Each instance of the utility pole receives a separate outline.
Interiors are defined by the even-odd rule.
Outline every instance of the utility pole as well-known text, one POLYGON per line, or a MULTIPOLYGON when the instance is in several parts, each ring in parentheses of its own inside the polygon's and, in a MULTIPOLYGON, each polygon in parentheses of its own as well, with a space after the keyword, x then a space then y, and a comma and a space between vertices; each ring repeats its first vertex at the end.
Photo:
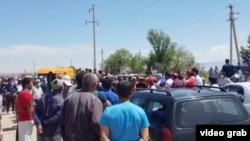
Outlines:
POLYGON ((236 32, 235 25, 235 21, 236 19, 234 18, 234 14, 238 14, 239 13, 235 13, 233 10, 233 5, 231 4, 229 4, 230 14, 228 22, 229 20, 230 22, 230 64, 232 64, 233 56, 233 39, 234 41, 236 50, 237 58, 238 62, 242 62, 241 61, 238 45, 236 32))
POLYGON ((72 66, 72 59, 70 59, 70 66, 72 66))
POLYGON ((87 21, 85 22, 86 26, 88 23, 92 23, 93 25, 93 45, 94 59, 94 67, 93 70, 94 68, 94 73, 96 73, 96 45, 95 32, 95 28, 96 24, 99 25, 99 23, 100 22, 96 21, 95 16, 95 7, 93 3, 92 8, 89 9, 89 13, 93 12, 92 13, 92 21, 87 21))
POLYGON ((36 64, 34 60, 33 63, 33 71, 35 77, 36 71, 36 64))
POLYGON ((139 58, 141 58, 141 52, 139 48, 139 58))
POLYGON ((104 56, 103 58, 104 54, 103 49, 101 51, 101 58, 102 56, 101 60, 102 58, 102 63, 101 67, 103 68, 101 68, 103 71, 104 67, 104 56))

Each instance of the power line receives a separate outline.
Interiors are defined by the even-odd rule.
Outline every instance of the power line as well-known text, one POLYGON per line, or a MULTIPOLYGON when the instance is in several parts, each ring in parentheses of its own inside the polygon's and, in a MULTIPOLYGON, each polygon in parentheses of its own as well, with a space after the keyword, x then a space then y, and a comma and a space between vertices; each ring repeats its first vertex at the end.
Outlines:
POLYGON ((100 22, 96 21, 95 16, 95 6, 93 3, 92 8, 89 9, 89 13, 93 12, 92 13, 92 21, 87 21, 85 22, 86 26, 88 23, 92 23, 93 27, 93 45, 94 59, 94 63, 93 61, 94 66, 93 69, 95 74, 96 72, 96 43, 95 30, 96 32, 95 28, 96 24, 99 25, 99 23, 100 22))
MULTIPOLYGON (((201 18, 197 20, 192 23, 186 24, 181 24, 179 27, 181 28, 176 28, 178 29, 174 30, 174 33, 185 30, 189 28, 190 30, 190 27, 198 25, 205 22, 206 25, 208 23, 204 21, 207 21, 208 18, 213 17, 216 15, 217 15, 225 10, 224 8, 222 9, 220 9, 214 12, 213 13, 208 15, 209 16, 204 16, 201 18)), ((225 16, 221 17, 220 17, 213 20, 214 21, 216 21, 218 19, 224 18, 225 16)))
POLYGON ((190 38, 191 37, 198 34, 213 28, 218 27, 218 25, 220 25, 224 23, 226 23, 226 19, 223 19, 219 21, 214 23, 198 29, 183 33, 181 33, 183 34, 179 36, 186 36, 190 38))
POLYGON ((222 24, 227 22, 225 21, 227 20, 223 19, 222 20, 216 23, 214 23, 205 27, 201 28, 197 30, 196 29, 194 33, 198 32, 202 32, 217 26, 222 24))

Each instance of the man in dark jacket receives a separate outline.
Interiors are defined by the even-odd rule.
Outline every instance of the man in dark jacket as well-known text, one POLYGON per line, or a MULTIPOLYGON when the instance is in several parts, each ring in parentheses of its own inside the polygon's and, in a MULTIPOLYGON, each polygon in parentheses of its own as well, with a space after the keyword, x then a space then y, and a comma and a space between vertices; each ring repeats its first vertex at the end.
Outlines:
POLYGON ((6 110, 8 114, 11 106, 12 110, 13 114, 14 113, 15 105, 14 106, 15 102, 15 97, 17 93, 17 88, 15 84, 14 85, 14 80, 13 78, 9 78, 8 80, 8 84, 6 85, 4 89, 5 93, 6 101, 6 110))
POLYGON ((64 81, 59 79, 56 79, 51 82, 53 89, 52 93, 43 96, 37 104, 36 107, 34 117, 37 128, 38 137, 38 141, 61 141, 62 139, 61 135, 60 126, 61 111, 63 104, 64 100, 62 96, 62 95, 64 88, 64 81))
POLYGON ((234 67, 231 63, 230 65, 230 61, 231 60, 227 59, 226 58, 225 63, 222 67, 221 73, 222 71, 225 75, 225 77, 230 78, 234 75, 235 71, 234 73, 234 67))

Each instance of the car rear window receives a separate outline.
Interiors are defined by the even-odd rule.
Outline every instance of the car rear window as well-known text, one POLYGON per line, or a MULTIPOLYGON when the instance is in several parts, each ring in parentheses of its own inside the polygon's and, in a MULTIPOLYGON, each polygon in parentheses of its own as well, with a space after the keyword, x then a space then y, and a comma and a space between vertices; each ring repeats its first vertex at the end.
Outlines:
POLYGON ((238 122, 246 120, 249 116, 248 114, 240 102, 236 99, 232 97, 216 97, 218 98, 201 99, 185 101, 181 101, 177 103, 176 108, 176 126, 182 128, 188 128, 193 127, 198 124, 224 124, 238 122))

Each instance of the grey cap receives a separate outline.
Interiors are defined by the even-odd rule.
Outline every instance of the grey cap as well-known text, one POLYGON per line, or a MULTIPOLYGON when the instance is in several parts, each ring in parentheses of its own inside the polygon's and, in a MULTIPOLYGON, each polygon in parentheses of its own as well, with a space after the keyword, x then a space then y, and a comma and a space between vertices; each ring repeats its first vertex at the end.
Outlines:
POLYGON ((57 79, 53 80, 51 84, 52 84, 52 88, 55 90, 59 89, 64 87, 64 81, 60 79, 57 79))

